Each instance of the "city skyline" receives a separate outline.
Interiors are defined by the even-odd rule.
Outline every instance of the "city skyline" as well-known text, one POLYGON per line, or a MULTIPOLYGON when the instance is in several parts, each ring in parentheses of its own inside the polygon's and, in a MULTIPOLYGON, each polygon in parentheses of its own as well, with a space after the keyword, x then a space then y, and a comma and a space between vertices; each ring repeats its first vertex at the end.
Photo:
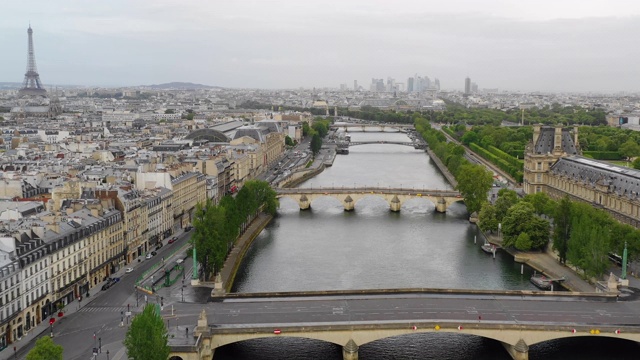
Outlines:
POLYGON ((47 87, 62 84, 104 86, 137 86, 179 81, 234 88, 335 88, 344 83, 368 84, 372 78, 394 78, 403 83, 415 73, 439 79, 443 90, 464 90, 464 79, 467 75, 484 88, 527 91, 576 92, 639 91, 640 74, 632 63, 640 51, 631 46, 640 15, 640 5, 630 1, 563 1, 560 5, 550 1, 522 2, 495 0, 479 4, 469 1, 427 4, 408 0, 398 2, 362 1, 310 3, 302 5, 291 1, 236 1, 231 4, 167 1, 158 2, 138 1, 132 4, 124 1, 87 5, 79 0, 52 4, 42 1, 6 4, 6 18, 0 26, 3 33, 4 65, 0 70, 0 82, 20 82, 24 75, 27 38, 26 30, 31 22, 42 83, 47 87))

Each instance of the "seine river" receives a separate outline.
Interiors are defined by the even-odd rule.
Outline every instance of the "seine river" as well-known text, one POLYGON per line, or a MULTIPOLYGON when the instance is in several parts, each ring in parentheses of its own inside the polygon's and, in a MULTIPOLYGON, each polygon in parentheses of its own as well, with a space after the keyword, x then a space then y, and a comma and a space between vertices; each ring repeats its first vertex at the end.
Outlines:
MULTIPOLYGON (((526 267, 521 275, 521 267, 506 253, 498 251, 495 260, 479 248, 483 240, 475 225, 469 224, 465 206, 459 202, 448 208, 446 214, 436 213, 434 204, 424 198, 406 202, 399 213, 391 212, 385 200, 372 196, 358 201, 353 212, 346 212, 338 201, 328 197, 315 200, 308 211, 300 211, 297 203, 290 199, 282 199, 278 216, 256 239, 237 276, 234 291, 241 292, 366 289, 419 287, 469 289, 535 289, 529 281, 532 270, 526 267)), ((300 187, 373 186, 425 189, 452 189, 425 152, 401 145, 374 144, 350 147, 350 155, 338 155, 333 165, 300 187)), ((360 359, 511 359, 498 342, 473 336, 450 334, 415 334, 381 340, 361 346, 359 352, 360 359)), ((342 359, 341 347, 315 340, 284 338, 245 341, 217 349, 215 359, 342 359)), ((635 359, 640 349, 636 344, 591 338, 582 340, 575 338, 530 346, 530 359, 635 359)), ((403 133, 350 132, 352 141, 410 141, 403 133)))

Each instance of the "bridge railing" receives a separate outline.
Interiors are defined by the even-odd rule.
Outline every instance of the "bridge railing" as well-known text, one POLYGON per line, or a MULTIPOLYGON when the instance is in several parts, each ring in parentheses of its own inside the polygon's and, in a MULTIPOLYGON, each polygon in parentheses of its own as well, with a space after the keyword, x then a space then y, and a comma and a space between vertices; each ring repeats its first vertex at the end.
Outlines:
POLYGON ((429 194, 443 196, 456 196, 461 194, 455 190, 418 188, 399 187, 382 187, 360 186, 362 187, 355 186, 351 187, 347 186, 335 187, 337 186, 326 187, 322 186, 318 187, 311 186, 307 188, 280 188, 276 189, 276 192, 282 194, 310 193, 321 192, 330 192, 334 191, 345 192, 357 192, 390 193, 412 193, 428 195, 429 194))

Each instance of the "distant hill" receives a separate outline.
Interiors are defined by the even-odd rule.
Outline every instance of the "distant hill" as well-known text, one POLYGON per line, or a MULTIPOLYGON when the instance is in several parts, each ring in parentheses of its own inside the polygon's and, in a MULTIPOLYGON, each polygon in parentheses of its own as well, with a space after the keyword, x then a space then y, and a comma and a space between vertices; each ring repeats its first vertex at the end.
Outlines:
POLYGON ((219 87, 193 83, 187 82, 169 82, 171 83, 166 83, 154 85, 149 85, 145 87, 157 89, 175 89, 184 90, 207 89, 214 89, 219 87))

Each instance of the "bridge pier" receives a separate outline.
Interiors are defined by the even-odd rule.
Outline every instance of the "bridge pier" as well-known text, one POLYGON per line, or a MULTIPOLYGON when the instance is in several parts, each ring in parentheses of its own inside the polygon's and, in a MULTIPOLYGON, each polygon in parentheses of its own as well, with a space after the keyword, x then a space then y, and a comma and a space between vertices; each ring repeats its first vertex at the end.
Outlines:
POLYGON ((359 347, 358 346, 353 340, 354 339, 350 339, 343 347, 343 360, 358 360, 358 351, 359 347))
POLYGON ((307 198, 307 196, 303 194, 299 199, 298 201, 300 209, 301 210, 306 210, 310 208, 311 201, 307 198))
POLYGON ((441 213, 445 213, 446 211, 447 205, 445 200, 442 196, 441 198, 439 198, 436 204, 436 211, 441 213))
POLYGON ((394 195, 394 196, 390 203, 390 207, 391 211, 395 212, 399 212, 401 210, 401 206, 402 204, 397 195, 394 195))
POLYGON ((514 360, 528 360, 528 351, 529 347, 522 338, 514 345, 502 342, 502 344, 514 360))
POLYGON ((344 210, 347 211, 353 211, 355 206, 355 203, 351 197, 352 196, 347 195, 347 196, 343 201, 344 210))

